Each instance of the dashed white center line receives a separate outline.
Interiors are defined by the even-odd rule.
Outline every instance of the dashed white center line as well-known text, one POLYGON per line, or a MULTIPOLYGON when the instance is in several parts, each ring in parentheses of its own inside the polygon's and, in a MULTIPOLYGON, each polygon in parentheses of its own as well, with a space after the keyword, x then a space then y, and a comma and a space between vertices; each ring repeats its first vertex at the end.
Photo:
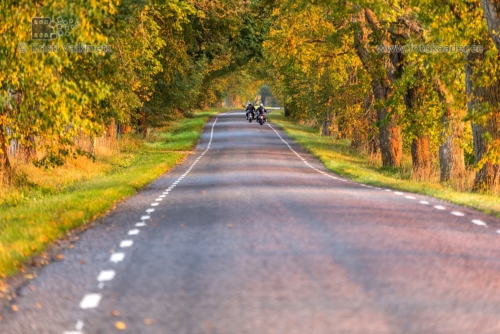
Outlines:
POLYGON ((104 282, 113 280, 116 274, 114 270, 102 270, 96 279, 100 282, 104 282))
POLYGON ((159 203, 157 202, 153 202, 155 203, 151 203, 151 206, 155 207, 153 206, 159 206, 159 203))
POLYGON ((150 214, 151 213, 155 211, 155 209, 147 209, 146 212, 150 214))
POLYGON ((77 331, 81 331, 83 329, 84 325, 83 321, 82 320, 78 320, 75 326, 75 328, 77 331))
POLYGON ((486 227, 487 225, 486 223, 480 220, 475 219, 471 221, 473 222, 472 223, 479 226, 482 226, 486 227))
POLYGON ((163 200, 164 199, 160 197, 158 198, 154 201, 159 202, 163 200))
POLYGON ((110 258, 110 262, 117 263, 123 261, 125 254, 120 252, 121 253, 114 253, 110 258))
POLYGON ((446 210, 446 208, 442 206, 438 205, 434 206, 435 209, 442 210, 446 210))
POLYGON ((401 192, 394 192, 395 195, 403 195, 403 193, 401 192))
POLYGON ((138 222, 140 223, 136 223, 135 226, 138 227, 143 227, 147 225, 143 222, 138 222))
POLYGON ((146 220, 150 219, 150 216, 148 215, 143 215, 145 216, 141 216, 140 220, 146 220))
POLYGON ((133 241, 131 240, 124 240, 120 242, 120 247, 122 248, 131 247, 133 245, 133 241))
POLYGON ((96 308, 99 304, 102 297, 102 295, 94 293, 90 294, 86 294, 82 300, 79 305, 81 309, 87 309, 96 308))
POLYGON ((160 195, 159 198, 165 198, 167 196, 165 195, 160 195))
POLYGON ((410 199, 415 200, 416 198, 412 196, 404 196, 408 199, 410 199))
POLYGON ((132 229, 134 230, 130 230, 128 233, 128 235, 138 235, 140 232, 141 231, 137 229, 132 229))
POLYGON ((464 213, 456 211, 452 211, 451 214, 457 216, 461 217, 465 216, 464 213))
POLYGON ((419 202, 420 204, 429 205, 429 202, 427 201, 421 201, 419 202))

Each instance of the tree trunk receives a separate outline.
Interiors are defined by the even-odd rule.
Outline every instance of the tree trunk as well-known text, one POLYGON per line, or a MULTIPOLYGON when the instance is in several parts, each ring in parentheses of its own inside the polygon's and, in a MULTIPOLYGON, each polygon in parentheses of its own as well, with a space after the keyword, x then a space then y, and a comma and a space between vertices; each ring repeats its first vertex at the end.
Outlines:
MULTIPOLYGON (((402 151, 402 144, 401 127, 397 124, 397 120, 395 116, 390 114, 390 108, 379 108, 377 111, 377 118, 380 124, 379 131, 379 142, 383 166, 399 167, 401 165, 402 151)), ((374 97, 378 100, 386 101, 388 97, 389 89, 382 84, 375 83, 373 88, 374 92, 374 97)))
POLYGON ((289 117, 290 115, 290 111, 286 105, 284 107, 284 115, 285 117, 289 117))
POLYGON ((23 144, 21 147, 22 154, 25 161, 26 162, 28 163, 36 159, 37 152, 36 147, 36 140, 34 135, 27 135, 25 139, 26 144, 23 144))
POLYGON ((322 136, 330 136, 332 133, 331 128, 333 121, 333 116, 331 111, 328 111, 324 117, 322 122, 321 133, 322 136))
POLYGON ((487 103, 491 109, 487 116, 486 120, 482 122, 473 122, 472 127, 472 131, 474 143, 474 148, 475 162, 480 166, 480 170, 476 174, 473 189, 475 191, 485 191, 492 190, 494 186, 499 183, 500 175, 499 170, 500 166, 492 162, 487 156, 490 144, 500 139, 498 131, 498 121, 500 114, 499 106, 500 92, 500 78, 498 74, 493 79, 492 77, 490 86, 477 86, 473 84, 486 74, 481 72, 480 67, 483 63, 486 50, 482 53, 470 53, 468 57, 468 62, 466 66, 466 86, 467 96, 471 97, 468 103, 468 109, 471 113, 482 104, 487 103), (487 141, 488 136, 492 141, 487 141))
POLYGON ((108 126, 108 131, 109 141, 111 145, 114 143, 117 137, 117 127, 116 122, 114 118, 111 118, 110 123, 108 126))
MULTIPOLYGON (((363 9, 358 18, 360 28, 355 34, 355 45, 357 53, 365 69, 372 77, 372 86, 374 98, 383 104, 389 97, 391 93, 391 84, 396 78, 396 69, 393 64, 394 62, 391 55, 382 53, 374 55, 370 45, 368 23, 372 29, 378 30, 380 26, 373 12, 368 9, 363 9)), ((396 116, 390 114, 391 110, 386 107, 377 107, 377 118, 380 125, 379 131, 380 149, 382 156, 382 162, 384 166, 400 167, 402 154, 402 142, 401 129, 397 122, 396 116)), ((386 39, 380 42, 389 43, 386 39)))
POLYGON ((6 128, 7 127, 2 124, 0 124, 0 148, 1 152, 0 157, 0 169, 5 170, 9 170, 11 167, 10 161, 8 155, 8 148, 6 134, 6 128))
POLYGON ((140 134, 144 137, 148 136, 147 135, 147 116, 145 111, 140 111, 139 126, 139 134, 140 134))
POLYGON ((429 140, 428 136, 421 136, 414 139, 411 146, 412 161, 413 177, 419 180, 427 180, 430 178, 432 170, 431 169, 431 158, 429 140))
POLYGON ((404 95, 404 100, 407 113, 412 116, 412 125, 416 128, 413 133, 416 137, 412 142, 411 148, 413 177, 418 180, 429 180, 431 173, 431 162, 432 160, 429 145, 429 138, 427 134, 427 129, 415 125, 415 118, 426 117, 426 107, 424 101, 425 90, 423 86, 424 75, 420 68, 416 70, 415 81, 411 87, 408 87, 404 95))
POLYGON ((434 85, 435 90, 443 106, 444 110, 441 121, 442 122, 443 130, 441 133, 441 140, 443 141, 439 148, 440 174, 440 181, 444 182, 464 176, 465 170, 464 152, 458 141, 463 135, 463 131, 462 112, 454 108, 454 101, 453 97, 448 91, 442 82, 438 79, 436 79, 434 85))
POLYGON ((496 47, 498 52, 500 52, 500 15, 499 17, 500 11, 500 2, 497 0, 480 0, 483 8, 484 15, 486 19, 491 37, 496 47))

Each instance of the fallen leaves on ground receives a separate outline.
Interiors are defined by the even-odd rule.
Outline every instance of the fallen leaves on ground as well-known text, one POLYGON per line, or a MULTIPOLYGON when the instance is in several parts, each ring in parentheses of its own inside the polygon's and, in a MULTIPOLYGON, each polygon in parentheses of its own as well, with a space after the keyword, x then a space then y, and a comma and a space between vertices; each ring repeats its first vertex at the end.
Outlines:
POLYGON ((126 324, 123 322, 119 322, 121 321, 115 323, 115 327, 119 330, 125 330, 126 328, 126 324))
POLYGON ((154 323, 154 319, 149 318, 145 318, 147 319, 144 319, 144 324, 146 325, 150 325, 154 323))
POLYGON ((56 257, 59 261, 60 260, 64 259, 64 256, 61 254, 57 254, 56 257))
POLYGON ((14 312, 18 312, 19 309, 18 308, 16 305, 12 305, 12 309, 14 312))
POLYGON ((120 316, 120 312, 117 310, 113 310, 112 313, 112 315, 117 317, 120 316))
POLYGON ((42 308, 42 306, 39 302, 35 302, 37 303, 35 304, 37 308, 42 308))

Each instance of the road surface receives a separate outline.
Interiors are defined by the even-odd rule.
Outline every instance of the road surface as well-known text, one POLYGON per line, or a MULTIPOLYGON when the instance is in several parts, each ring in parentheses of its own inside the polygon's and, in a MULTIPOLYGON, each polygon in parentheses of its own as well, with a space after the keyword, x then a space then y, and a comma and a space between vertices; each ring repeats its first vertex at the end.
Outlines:
POLYGON ((74 247, 64 252, 64 259, 40 270, 38 277, 20 291, 16 304, 18 311, 3 310, 0 333, 41 334, 85 333, 232 334, 415 333, 500 333, 500 225, 498 220, 474 211, 427 197, 361 185, 327 172, 320 162, 295 144, 273 124, 248 124, 242 112, 229 112, 211 120, 206 126, 196 152, 183 163, 132 198, 122 203, 98 225, 83 233, 74 247))

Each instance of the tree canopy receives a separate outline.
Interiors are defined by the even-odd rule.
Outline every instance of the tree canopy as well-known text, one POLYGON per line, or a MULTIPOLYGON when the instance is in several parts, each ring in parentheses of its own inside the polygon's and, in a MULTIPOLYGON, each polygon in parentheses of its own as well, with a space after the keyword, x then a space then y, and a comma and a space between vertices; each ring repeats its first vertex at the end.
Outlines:
POLYGON ((352 146, 380 153, 383 166, 398 167, 404 154, 411 154, 414 177, 427 180, 433 163, 439 162, 442 182, 461 177, 468 163, 477 169, 474 188, 479 191, 491 189, 500 182, 499 100, 500 96, 500 4, 493 0, 446 0, 439 5, 429 0, 358 0, 344 1, 320 0, 185 0, 157 1, 107 0, 62 2, 58 0, 26 1, 7 0, 0 3, 0 168, 9 168, 8 146, 15 141, 26 151, 29 159, 40 165, 59 165, 66 157, 78 154, 92 154, 74 145, 76 137, 98 137, 111 125, 118 121, 143 134, 150 127, 161 127, 174 117, 181 117, 193 110, 218 103, 230 95, 248 101, 260 93, 264 99, 272 91, 290 117, 316 122, 324 135, 351 139, 352 146), (33 38, 40 31, 54 32, 48 39, 33 38), (54 23, 49 29, 42 18, 54 23))

